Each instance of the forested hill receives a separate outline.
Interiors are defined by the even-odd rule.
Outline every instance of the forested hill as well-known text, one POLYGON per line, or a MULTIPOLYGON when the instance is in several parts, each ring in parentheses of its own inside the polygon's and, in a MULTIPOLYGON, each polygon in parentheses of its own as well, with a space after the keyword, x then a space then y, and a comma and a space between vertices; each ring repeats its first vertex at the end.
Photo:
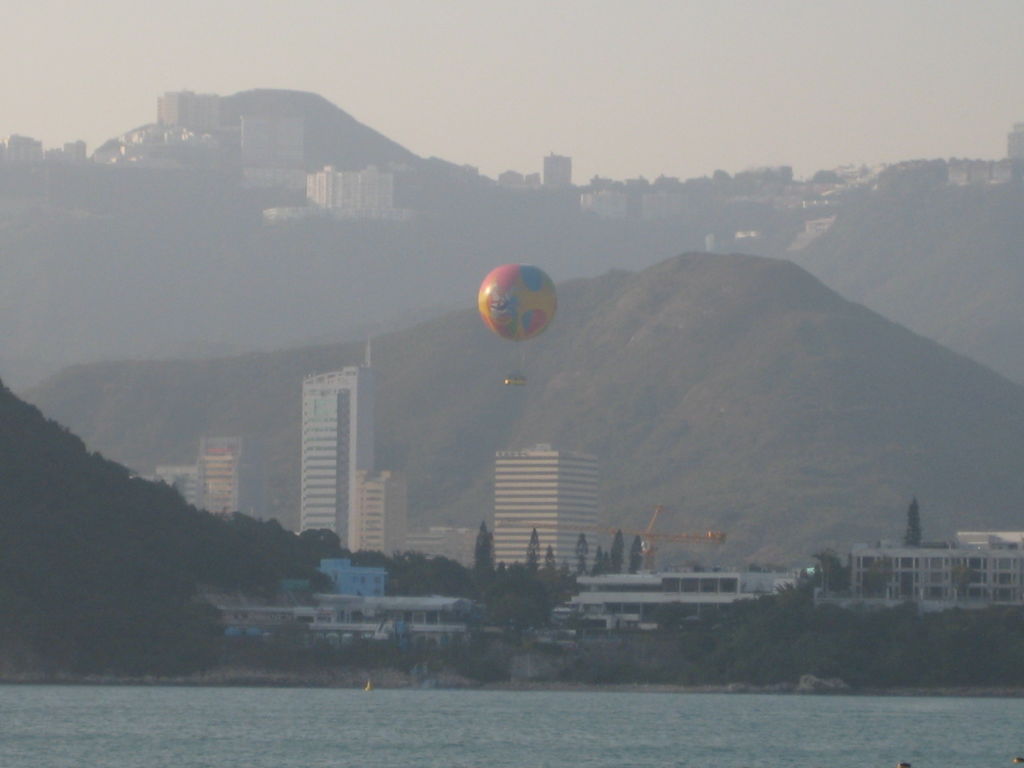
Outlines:
POLYGON ((201 587, 257 593, 275 589, 278 580, 287 576, 314 578, 312 544, 271 523, 260 523, 241 517, 217 518, 189 507, 168 487, 133 478, 125 468, 86 450, 81 441, 0 386, 0 617, 0 674, 10 675, 25 671, 135 674, 188 672, 215 662, 213 641, 219 630, 213 610, 193 599, 201 587))
POLYGON ((914 173, 891 171, 881 179, 878 191, 851 199, 842 207, 832 228, 803 251, 786 254, 845 297, 860 302, 891 319, 967 355, 1020 382, 1024 382, 1024 230, 1024 186, 1018 183, 961 187, 947 185, 943 167, 935 180, 934 162, 914 173))
MULTIPOLYGON (((488 333, 470 308, 375 340, 378 466, 408 472, 412 525, 457 523, 477 525, 491 513, 494 452, 543 442, 596 454, 601 460, 603 518, 616 527, 645 525, 653 504, 669 506, 659 525, 669 532, 719 528, 730 534, 727 549, 708 558, 801 561, 822 547, 901 535, 907 503, 915 494, 921 502, 926 538, 940 538, 960 529, 1019 526, 1016 511, 1024 492, 1024 389, 985 368, 839 297, 804 271, 788 262, 737 255, 687 254, 636 273, 617 272, 561 285, 558 318, 546 333, 528 344, 508 344, 488 333), (524 388, 502 387, 502 376, 523 364, 530 383, 524 388)), ((206 362, 125 362, 72 367, 30 393, 33 401, 100 450, 140 470, 191 458, 202 434, 236 434, 263 441, 276 513, 287 526, 296 524, 301 378, 363 360, 361 344, 296 349, 206 362)), ((705 554, 666 553, 666 562, 705 554)))

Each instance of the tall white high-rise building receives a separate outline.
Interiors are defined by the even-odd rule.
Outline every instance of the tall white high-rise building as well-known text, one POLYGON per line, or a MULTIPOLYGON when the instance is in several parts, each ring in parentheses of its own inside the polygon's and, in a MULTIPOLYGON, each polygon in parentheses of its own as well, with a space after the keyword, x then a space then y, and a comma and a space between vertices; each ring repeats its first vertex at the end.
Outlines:
POLYGON ((405 479, 401 474, 385 470, 378 473, 358 470, 356 474, 357 499, 348 519, 348 548, 352 551, 377 551, 389 554, 406 549, 407 518, 407 493, 405 479))
POLYGON ((361 470, 372 473, 374 462, 373 401, 373 374, 369 365, 347 367, 339 371, 309 376, 303 382, 302 401, 300 530, 327 529, 336 532, 345 544, 348 534, 349 514, 357 502, 358 485, 356 475, 361 470))
POLYGON ((598 483, 599 479, 597 459, 591 455, 555 449, 545 443, 523 451, 504 451, 496 453, 495 480, 494 556, 496 562, 524 562, 533 529, 537 528, 540 544, 539 556, 543 561, 548 545, 552 547, 557 562, 573 561, 579 533, 588 533, 597 523, 598 483))

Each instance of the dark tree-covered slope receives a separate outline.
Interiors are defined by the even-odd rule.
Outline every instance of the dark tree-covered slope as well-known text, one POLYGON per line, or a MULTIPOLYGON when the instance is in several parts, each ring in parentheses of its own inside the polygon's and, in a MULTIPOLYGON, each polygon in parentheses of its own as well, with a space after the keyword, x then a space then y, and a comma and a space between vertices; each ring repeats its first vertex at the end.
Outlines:
POLYGON ((314 577, 311 553, 305 552, 306 542, 273 523, 261 523, 241 517, 217 518, 188 507, 172 489, 132 477, 125 468, 87 450, 79 439, 0 387, 0 674, 54 672, 141 674, 189 672, 215 662, 216 615, 196 597, 202 588, 267 593, 284 576, 314 577))

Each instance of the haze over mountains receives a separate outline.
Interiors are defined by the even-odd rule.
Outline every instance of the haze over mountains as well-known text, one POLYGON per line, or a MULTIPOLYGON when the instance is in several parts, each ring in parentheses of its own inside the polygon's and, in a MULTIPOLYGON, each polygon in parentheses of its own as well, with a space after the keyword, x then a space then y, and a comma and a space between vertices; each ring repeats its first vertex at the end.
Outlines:
MULTIPOLYGON (((309 171, 328 163, 353 170, 376 164, 397 169, 396 196, 418 216, 403 224, 363 221, 306 221, 274 228, 264 226, 259 213, 267 205, 298 204, 301 196, 242 188, 229 154, 214 161, 204 154, 166 159, 185 163, 183 168, 126 168, 97 165, 0 171, 0 321, 5 329, 0 370, 9 385, 22 390, 65 365, 102 359, 204 357, 298 344, 361 338, 467 304, 481 276, 498 262, 540 263, 558 281, 601 274, 609 269, 640 269, 684 251, 703 249, 710 234, 720 249, 794 258, 842 293, 1019 379, 1024 376, 1019 307, 1024 296, 1024 267, 1017 256, 1024 191, 1019 183, 994 187, 948 188, 944 168, 922 185, 895 184, 876 192, 839 186, 826 199, 819 184, 788 183, 776 173, 716 174, 714 179, 635 181, 620 186, 637 206, 644 193, 675 200, 671 215, 631 213, 624 219, 606 218, 580 210, 580 188, 511 190, 448 161, 420 158, 315 94, 263 89, 223 97, 226 132, 236 131, 239 114, 296 115, 304 118, 304 164, 309 171), (835 226, 803 251, 787 252, 808 219, 837 214, 835 226)), ((588 189, 605 190, 611 180, 596 180, 588 189)), ((120 146, 114 139, 102 151, 120 146)))
POLYGON ((413 524, 476 523, 490 515, 493 451, 545 442, 596 453, 603 461, 605 517, 613 525, 640 525, 656 502, 674 508, 674 529, 725 528, 736 557, 798 558, 828 543, 897 534, 905 504, 915 493, 923 503, 927 536, 966 527, 1012 526, 1020 493, 1021 390, 994 373, 840 298, 794 265, 747 256, 694 254, 705 245, 795 260, 843 293, 1018 380, 1024 379, 1024 268, 1020 250, 1024 189, 1017 174, 1009 183, 950 186, 947 161, 903 164, 850 184, 833 172, 803 183, 782 168, 687 180, 593 180, 587 191, 621 193, 628 204, 621 217, 581 210, 581 187, 510 189, 448 161, 419 158, 314 94, 260 89, 224 98, 228 134, 242 113, 303 117, 305 168, 386 166, 397 173, 400 204, 417 212, 408 222, 312 220, 268 227, 259 214, 268 205, 299 204, 301 195, 243 187, 230 156, 190 155, 180 168, 42 167, 0 172, 0 321, 5 327, 0 374, 21 390, 68 363, 79 363, 29 390, 31 399, 106 455, 140 471, 190 458, 203 434, 238 434, 264 442, 273 510, 285 525, 296 525, 299 388, 302 376, 358 362, 371 334, 378 373, 378 464, 408 472, 413 524), (502 262, 537 262, 561 284, 561 312, 551 331, 528 347, 530 385, 522 392, 496 385, 519 353, 491 338, 469 310, 480 276, 502 262), (800 234, 817 221, 825 232, 814 238, 800 234))
MULTIPOLYGON (((821 547, 901 534, 905 508, 913 494, 920 498, 926 536, 940 538, 958 529, 1017 526, 1024 483, 1024 390, 997 374, 839 297, 792 263, 748 256, 689 253, 634 274, 618 271, 561 285, 559 319, 544 336, 522 347, 493 338, 468 308, 373 340, 377 379, 378 465, 408 472, 412 524, 475 523, 490 516, 494 451, 545 442, 594 453, 601 457, 604 517, 611 525, 641 525, 656 502, 670 507, 665 530, 724 529, 730 536, 724 557, 799 561, 821 547), (522 389, 503 387, 499 380, 518 363, 523 348, 529 385, 522 389)), ((272 501, 285 525, 294 525, 297 497, 300 384, 304 375, 360 361, 361 344, 303 348, 213 361, 129 362, 80 366, 65 371, 31 392, 33 401, 106 455, 140 470, 186 458, 202 433, 240 434, 263 441, 269 460, 272 501)))

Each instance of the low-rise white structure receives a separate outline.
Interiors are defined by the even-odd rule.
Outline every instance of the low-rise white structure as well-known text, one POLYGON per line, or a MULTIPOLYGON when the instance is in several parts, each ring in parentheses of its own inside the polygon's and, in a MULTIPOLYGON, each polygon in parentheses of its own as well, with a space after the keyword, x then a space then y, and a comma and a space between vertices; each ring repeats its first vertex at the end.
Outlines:
POLYGON ((460 641, 475 623, 478 610, 473 602, 465 598, 438 596, 365 596, 346 594, 315 594, 313 605, 269 604, 234 596, 211 596, 211 602, 221 611, 221 621, 228 636, 258 637, 277 633, 289 627, 304 629, 311 640, 338 643, 360 640, 391 641, 444 645, 460 641))
POLYGON ((924 604, 924 609, 940 609, 953 606, 978 607, 993 604, 1024 605, 1024 531, 989 532, 957 532, 954 542, 941 546, 910 547, 893 543, 881 542, 875 545, 855 545, 850 553, 851 595, 855 599, 894 603, 912 601, 924 604))
POLYGON ((703 610, 719 608, 737 601, 775 593, 780 589, 795 584, 795 574, 730 570, 651 572, 632 574, 610 574, 577 577, 580 592, 569 600, 572 612, 590 624, 601 625, 608 629, 634 628, 653 629, 657 627, 656 612, 666 606, 682 606, 689 615, 698 616, 703 610))
POLYGON ((442 645, 457 641, 466 635, 475 613, 473 602, 463 598, 438 596, 392 597, 363 597, 330 594, 316 596, 317 606, 312 613, 308 628, 312 632, 329 640, 344 639, 345 635, 366 639, 380 640, 403 639, 442 645))

